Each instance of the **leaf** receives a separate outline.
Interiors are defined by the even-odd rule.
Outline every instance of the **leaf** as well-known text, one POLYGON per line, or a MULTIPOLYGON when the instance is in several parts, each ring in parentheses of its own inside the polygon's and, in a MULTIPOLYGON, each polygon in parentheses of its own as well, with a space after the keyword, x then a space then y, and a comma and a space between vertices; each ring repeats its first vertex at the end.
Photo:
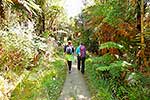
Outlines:
POLYGON ((38 12, 42 12, 41 7, 40 9, 39 5, 35 4, 33 1, 29 0, 28 1, 28 3, 27 4, 32 8, 38 11, 38 12))
POLYGON ((122 50, 125 48, 121 45, 117 43, 113 42, 107 42, 102 44, 101 44, 99 48, 100 49, 102 49, 109 48, 107 49, 112 48, 116 48, 122 50))
POLYGON ((100 71, 109 71, 110 69, 110 67, 108 66, 103 66, 99 67, 95 70, 100 71))
POLYGON ((5 0, 5 2, 8 2, 13 3, 13 1, 11 0, 5 0))

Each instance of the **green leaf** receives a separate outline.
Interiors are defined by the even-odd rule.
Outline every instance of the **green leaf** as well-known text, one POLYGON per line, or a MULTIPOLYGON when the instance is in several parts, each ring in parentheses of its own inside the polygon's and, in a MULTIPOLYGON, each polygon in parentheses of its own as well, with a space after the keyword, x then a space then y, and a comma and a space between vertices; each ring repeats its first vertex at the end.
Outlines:
POLYGON ((100 71, 109 71, 110 69, 110 67, 108 66, 103 66, 99 67, 95 70, 100 71))
POLYGON ((113 42, 107 42, 102 44, 101 44, 99 48, 99 49, 103 49, 108 48, 106 49, 112 48, 116 48, 121 50, 125 49, 124 46, 121 45, 117 43, 113 42))

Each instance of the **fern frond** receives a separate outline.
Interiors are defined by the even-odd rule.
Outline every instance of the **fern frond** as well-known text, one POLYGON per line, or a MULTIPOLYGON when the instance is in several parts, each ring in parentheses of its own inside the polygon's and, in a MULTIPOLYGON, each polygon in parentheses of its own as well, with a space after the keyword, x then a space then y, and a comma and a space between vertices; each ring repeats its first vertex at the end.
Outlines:
POLYGON ((110 69, 110 67, 108 66, 102 66, 100 67, 99 67, 95 70, 99 71, 103 71, 101 72, 105 71, 109 71, 110 69))
POLYGON ((111 55, 108 53, 106 54, 105 54, 102 56, 93 58, 92 63, 95 64, 95 63, 97 64, 101 63, 99 64, 104 64, 108 65, 116 59, 111 55))
POLYGON ((120 50, 124 50, 125 49, 124 46, 121 45, 117 43, 113 42, 109 41, 111 42, 107 42, 100 45, 99 49, 101 49, 108 48, 106 49, 112 48, 116 48, 120 50))

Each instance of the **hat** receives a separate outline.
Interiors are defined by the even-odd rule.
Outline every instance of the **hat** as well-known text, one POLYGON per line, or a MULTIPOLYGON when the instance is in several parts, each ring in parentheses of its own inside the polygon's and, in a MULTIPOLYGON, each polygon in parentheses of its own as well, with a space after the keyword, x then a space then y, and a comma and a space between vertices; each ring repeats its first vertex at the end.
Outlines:
POLYGON ((72 44, 71 40, 68 40, 68 45, 71 45, 72 44))
POLYGON ((68 39, 68 43, 71 43, 73 41, 69 40, 68 39))

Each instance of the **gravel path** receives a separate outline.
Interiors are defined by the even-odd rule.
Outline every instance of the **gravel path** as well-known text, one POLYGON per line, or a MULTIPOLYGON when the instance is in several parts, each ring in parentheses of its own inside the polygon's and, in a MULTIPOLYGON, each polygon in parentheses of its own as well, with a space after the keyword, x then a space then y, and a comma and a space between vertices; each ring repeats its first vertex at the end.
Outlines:
POLYGON ((65 81, 63 89, 61 95, 58 100, 91 100, 90 98, 90 94, 84 80, 84 76, 82 75, 80 71, 78 71, 76 67, 78 65, 73 64, 72 69, 72 71, 69 75, 69 72, 66 78, 66 81, 65 81))

